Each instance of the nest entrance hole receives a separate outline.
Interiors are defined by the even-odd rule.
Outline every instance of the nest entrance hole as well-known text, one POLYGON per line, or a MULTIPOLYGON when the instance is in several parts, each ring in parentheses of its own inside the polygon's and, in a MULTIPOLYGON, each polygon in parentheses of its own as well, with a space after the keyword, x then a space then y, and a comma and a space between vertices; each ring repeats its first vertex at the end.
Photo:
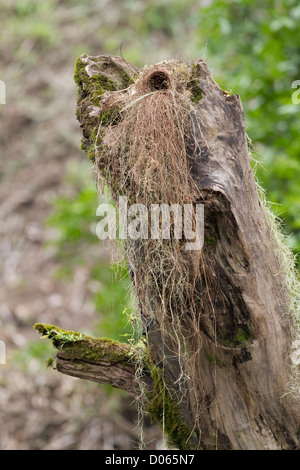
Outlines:
POLYGON ((155 71, 149 76, 148 81, 150 88, 152 91, 163 90, 168 89, 170 86, 170 79, 167 73, 163 71, 155 71))

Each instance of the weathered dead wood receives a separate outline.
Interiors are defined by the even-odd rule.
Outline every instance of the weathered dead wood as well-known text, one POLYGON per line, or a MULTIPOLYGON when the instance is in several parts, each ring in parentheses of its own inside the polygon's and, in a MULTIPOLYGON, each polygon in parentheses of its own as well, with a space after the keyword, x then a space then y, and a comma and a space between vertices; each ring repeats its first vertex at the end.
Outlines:
MULTIPOLYGON (((186 382, 185 393, 178 402, 184 421, 191 431, 186 447, 198 443, 198 448, 245 449, 299 449, 299 434, 300 412, 299 401, 289 394, 291 339, 291 320, 285 281, 276 249, 257 191, 251 168, 242 106, 239 96, 226 94, 213 79, 204 61, 200 60, 188 68, 190 79, 188 86, 191 91, 192 111, 190 115, 190 136, 185 136, 191 176, 199 189, 199 198, 193 202, 205 204, 205 243, 200 260, 200 277, 195 288, 193 303, 196 307, 197 319, 200 329, 201 348, 194 353, 196 360, 192 380, 186 382)), ((83 131, 83 147, 94 161, 96 148, 98 168, 108 176, 113 170, 111 163, 101 153, 100 130, 104 145, 109 146, 109 139, 105 142, 106 113, 114 113, 116 129, 121 116, 117 105, 113 107, 108 103, 126 102, 129 90, 133 97, 138 81, 144 75, 121 58, 104 56, 92 57, 84 55, 78 60, 75 78, 79 88, 77 116, 83 131)), ((164 365, 164 375, 169 387, 179 396, 181 392, 177 385, 183 367, 174 353, 173 344, 162 325, 163 314, 160 297, 154 298, 152 292, 147 292, 147 282, 137 268, 132 277, 137 297, 141 304, 141 318, 145 325, 149 349, 155 364, 164 365), (155 319, 148 311, 144 299, 148 296, 156 307, 155 319)), ((147 70, 149 78, 149 90, 177 89, 175 77, 188 71, 175 61, 164 68, 164 63, 154 67, 155 76, 147 70)), ((192 316, 187 312, 182 320, 191 352, 195 351, 194 336, 187 333, 194 328, 192 316)), ((114 181, 108 180, 114 195, 114 188, 118 187, 118 174, 116 170, 114 181)), ((184 371, 190 371, 188 359, 184 359, 184 371)), ((143 256, 137 243, 136 257, 143 256)), ((105 379, 102 368, 99 373, 105 379)))
MULTIPOLYGON (((104 384, 108 384, 114 387, 125 391, 134 398, 137 399, 140 395, 139 385, 136 379, 135 372, 135 366, 129 363, 121 365, 118 360, 114 361, 104 357, 103 360, 98 360, 97 362, 93 362, 79 358, 75 360, 69 358, 66 354, 66 350, 65 348, 60 352, 58 352, 55 358, 55 369, 60 372, 67 375, 87 380, 104 384)), ((145 374, 145 390, 146 392, 151 390, 151 382, 150 375, 145 374)), ((74 348, 74 343, 71 347, 74 348)))
MULTIPOLYGON (((126 391, 130 395, 135 398, 139 397, 140 393, 140 387, 137 381, 135 365, 132 358, 130 345, 106 339, 94 338, 75 332, 66 331, 52 325, 36 324, 35 329, 42 335, 50 339, 57 350, 55 357, 51 361, 51 366, 58 371, 67 375, 100 383, 104 383, 126 391)), ((149 373, 145 365, 143 376, 143 382, 146 393, 152 391, 152 380, 149 373)), ((147 400, 146 395, 143 399, 147 400)))

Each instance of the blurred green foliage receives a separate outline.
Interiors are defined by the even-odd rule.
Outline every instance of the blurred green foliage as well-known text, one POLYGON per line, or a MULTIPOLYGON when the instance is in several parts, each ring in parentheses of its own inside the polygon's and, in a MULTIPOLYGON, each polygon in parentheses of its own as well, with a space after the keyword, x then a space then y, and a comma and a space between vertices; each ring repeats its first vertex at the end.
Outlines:
POLYGON ((67 261, 68 264, 76 262, 83 261, 80 257, 82 253, 80 252, 74 257, 75 246, 76 242, 83 242, 84 244, 95 243, 95 237, 90 228, 95 218, 95 206, 97 202, 97 195, 95 189, 83 187, 78 187, 76 196, 71 198, 64 196, 55 198, 53 205, 54 211, 52 215, 48 220, 48 225, 57 228, 57 235, 55 240, 55 244, 58 249, 57 254, 63 261, 67 261))
POLYGON ((43 342, 39 340, 31 340, 25 348, 20 348, 14 351, 10 359, 12 362, 17 361, 19 366, 21 366, 24 370, 28 370, 28 367, 32 364, 32 360, 36 360, 35 363, 37 367, 38 365, 41 369, 45 367, 45 363, 47 362, 48 358, 53 356, 53 347, 50 342, 43 342))

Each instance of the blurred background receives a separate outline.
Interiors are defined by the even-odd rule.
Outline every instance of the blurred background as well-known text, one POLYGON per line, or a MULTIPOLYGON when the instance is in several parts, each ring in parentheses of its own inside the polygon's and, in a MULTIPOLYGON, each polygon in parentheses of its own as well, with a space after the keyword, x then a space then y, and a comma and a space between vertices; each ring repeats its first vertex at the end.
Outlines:
MULTIPOLYGON (((76 58, 83 53, 121 55, 138 67, 173 58, 189 62, 201 57, 206 60, 216 81, 241 96, 246 118, 247 132, 252 142, 252 166, 276 214, 282 218, 289 245, 295 254, 300 250, 300 106, 292 102, 293 82, 300 79, 300 6, 297 0, 226 1, 164 0, 93 0, 86 2, 67 0, 2 0, 0 6, 0 79, 6 83, 6 104, 0 104, 0 337, 7 345, 6 365, 0 365, 0 449, 135 449, 139 445, 140 435, 135 404, 124 394, 108 387, 82 381, 46 369, 46 360, 53 352, 52 347, 31 328, 35 322, 51 323, 65 328, 126 341, 131 333, 127 313, 132 307, 128 275, 117 254, 99 241, 95 233, 98 200, 93 167, 80 149, 81 131, 75 118, 76 94, 73 71, 76 58)), ((159 427, 145 419, 144 440, 147 449, 157 449, 163 444, 159 427)))

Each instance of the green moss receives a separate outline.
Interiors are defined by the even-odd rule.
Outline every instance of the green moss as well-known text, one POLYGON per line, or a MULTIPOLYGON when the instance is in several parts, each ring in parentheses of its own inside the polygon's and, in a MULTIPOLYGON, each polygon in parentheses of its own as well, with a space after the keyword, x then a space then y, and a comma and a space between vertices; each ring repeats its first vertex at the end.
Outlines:
POLYGON ((106 91, 116 91, 117 89, 116 85, 112 79, 102 74, 94 74, 91 78, 91 79, 97 86, 101 86, 102 89, 106 91))
POLYGON ((235 339, 228 336, 222 335, 223 336, 219 336, 218 341, 219 339, 220 343, 229 348, 234 348, 238 346, 238 344, 235 339))
MULTIPOLYGON (((105 71, 97 72, 97 68, 94 74, 90 76, 87 75, 86 68, 87 64, 83 60, 83 55, 76 60, 74 71, 74 80, 78 87, 79 98, 84 99, 87 95, 90 102, 91 103, 97 106, 103 94, 107 91, 115 91, 122 88, 123 86, 126 87, 134 81, 126 72, 122 72, 121 77, 117 75, 113 77, 107 75, 105 71)), ((95 61, 95 67, 97 67, 97 63, 95 61)))
POLYGON ((120 116, 118 110, 114 110, 112 111, 104 111, 101 113, 100 120, 102 125, 105 126, 112 124, 115 124, 118 119, 120 116))
MULTIPOLYGON (((85 123, 84 135, 81 144, 81 149, 85 151, 89 159, 94 163, 96 159, 95 146, 100 153, 101 151, 103 132, 98 132, 100 126, 106 126, 115 123, 119 117, 118 110, 110 111, 102 111, 101 116, 91 113, 91 105, 98 108, 100 104, 101 98, 106 91, 116 91, 120 85, 118 76, 114 79, 106 75, 105 72, 99 73, 95 72, 92 76, 88 76, 86 70, 86 65, 80 56, 76 62, 74 72, 74 79, 78 87, 78 103, 76 115, 78 120, 85 123)), ((128 76, 123 79, 128 82, 128 76)), ((95 61, 95 66, 98 64, 95 61)))
POLYGON ((202 92, 201 88, 197 85, 196 81, 193 81, 190 87, 191 95, 191 101, 195 104, 197 104, 200 100, 202 97, 202 92))
POLYGON ((191 94, 191 100, 195 105, 199 102, 202 97, 202 91, 199 85, 199 75, 200 71, 199 66, 196 62, 191 68, 191 71, 190 78, 187 84, 187 88, 190 90, 191 94))
POLYGON ((130 359, 130 344, 120 342, 105 338, 96 338, 77 332, 64 330, 53 325, 41 324, 35 324, 34 327, 42 336, 50 339, 55 347, 61 351, 63 348, 64 357, 72 361, 88 361, 97 363, 101 360, 105 359, 110 362, 117 362, 121 364, 127 364, 130 359))
POLYGON ((240 344, 247 342, 249 338, 249 331, 243 330, 245 329, 238 328, 236 335, 236 341, 240 344))
POLYGON ((86 152, 88 158, 93 162, 95 162, 96 157, 95 146, 100 146, 102 142, 102 140, 98 135, 98 129, 94 128, 91 133, 88 140, 86 139, 82 141, 82 144, 88 147, 84 149, 86 152))
POLYGON ((34 325, 34 329, 38 331, 42 336, 43 338, 46 337, 54 342, 55 341, 61 345, 65 344, 69 342, 81 341, 83 339, 83 335, 81 333, 77 332, 64 330, 56 326, 48 324, 40 324, 38 323, 34 325))
MULTIPOLYGON (((191 429, 186 422, 182 415, 175 392, 171 391, 166 385, 162 370, 158 367, 154 365, 150 358, 146 345, 140 344, 133 348, 128 344, 105 338, 94 338, 78 332, 65 330, 53 325, 39 323, 34 325, 34 329, 38 331, 43 337, 51 340, 53 344, 59 351, 63 351, 63 358, 73 361, 74 366, 82 370, 83 367, 88 368, 88 362, 95 363, 105 360, 124 365, 136 360, 136 355, 144 368, 149 370, 153 381, 153 388, 151 392, 147 393, 148 404, 147 411, 153 419, 164 425, 164 429, 169 439, 170 444, 181 450, 186 450, 195 449, 194 436, 191 429)), ((47 366, 52 366, 54 361, 51 357, 47 362, 47 366)))
MULTIPOLYGON (((134 83, 135 83, 135 79, 128 74, 124 69, 121 74, 122 81, 123 83, 125 88, 129 86, 134 83)), ((138 72, 137 75, 138 77, 138 72)))
POLYGON ((206 235, 208 236, 205 236, 204 241, 205 245, 212 247, 215 246, 218 240, 218 236, 216 235, 210 236, 206 235))
POLYGON ((163 427, 169 439, 169 444, 181 450, 188 450, 195 449, 196 445, 191 440, 192 431, 184 419, 174 393, 167 387, 163 375, 163 371, 158 367, 153 364, 151 368, 151 377, 153 381, 153 390, 148 395, 149 404, 146 409, 153 420, 157 420, 163 427))
POLYGON ((54 361, 53 357, 49 357, 46 362, 47 369, 48 368, 49 368, 53 366, 54 362, 54 361))
POLYGON ((230 336, 226 335, 219 337, 220 342, 224 345, 228 347, 240 347, 247 344, 251 340, 252 336, 250 331, 246 325, 245 326, 237 328, 237 329, 233 337, 228 337, 230 336))
POLYGON ((88 76, 86 72, 86 64, 83 62, 81 56, 76 61, 75 65, 74 74, 74 80, 78 88, 78 103, 87 96, 93 105, 98 106, 100 101, 101 97, 107 90, 114 91, 116 88, 112 80, 104 75, 99 74, 95 73, 93 76, 88 76))
POLYGON ((82 83, 82 73, 85 66, 82 62, 81 57, 78 57, 75 63, 74 75, 73 76, 74 80, 78 87, 80 87, 82 83))
POLYGON ((90 82, 90 98, 92 102, 96 105, 98 105, 100 101, 103 94, 107 91, 116 91, 117 88, 112 79, 109 78, 104 75, 98 74, 94 74, 93 76, 89 77, 90 82))
POLYGON ((208 362, 213 363, 214 363, 219 366, 221 367, 224 366, 224 362, 219 359, 216 355, 212 356, 213 355, 207 355, 208 362))

